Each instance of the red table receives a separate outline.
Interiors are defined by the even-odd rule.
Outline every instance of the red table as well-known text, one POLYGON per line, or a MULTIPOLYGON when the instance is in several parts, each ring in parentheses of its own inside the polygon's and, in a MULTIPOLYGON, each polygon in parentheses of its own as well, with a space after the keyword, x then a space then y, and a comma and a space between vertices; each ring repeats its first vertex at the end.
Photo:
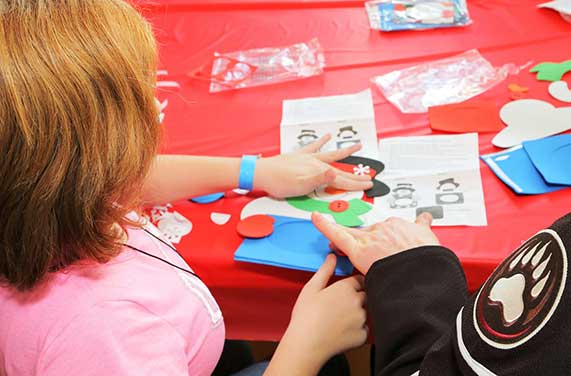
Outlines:
MULTIPOLYGON (((536 9, 538 1, 474 0, 469 2, 469 9, 474 23, 468 27, 433 31, 382 33, 370 30, 362 1, 348 0, 284 0, 278 1, 246 0, 144 0, 141 10, 154 24, 160 45, 161 65, 169 74, 160 79, 177 81, 182 87, 178 90, 159 91, 160 100, 167 99, 164 142, 164 153, 231 156, 260 153, 271 155, 279 152, 279 128, 282 100, 287 99, 353 93, 371 87, 370 78, 376 75, 433 60, 476 48, 497 67, 510 62, 521 65, 529 61, 559 61, 571 59, 571 26, 554 12, 536 9), (327 67, 323 76, 284 84, 209 95, 207 83, 188 79, 187 73, 211 61, 214 51, 225 52, 261 47, 287 45, 318 37, 325 51, 327 67)), ((193 221, 193 231, 182 240, 178 247, 191 266, 198 272, 216 297, 224 313, 229 338, 277 340, 287 325, 291 308, 302 285, 310 277, 308 273, 232 261, 233 254, 241 241, 235 230, 241 208, 249 199, 240 197, 203 205, 185 202, 175 205, 175 210, 193 221), (222 227, 209 220, 212 211, 232 214, 231 221, 222 227)), ((517 196, 494 176, 482 162, 481 167, 489 225, 485 227, 455 227, 434 229, 442 242, 458 254, 467 273, 470 290, 476 289, 498 263, 525 239, 571 209, 571 194, 566 190, 539 196, 517 196)), ((378 137, 432 134, 426 115, 404 115, 373 89, 378 137)), ((531 88, 530 97, 548 100, 559 106, 547 93, 547 83, 538 81, 529 72, 523 72, 480 96, 497 102, 498 107, 509 101, 507 84, 513 82, 531 88)), ((493 135, 480 135, 481 154, 497 151, 490 141, 493 135)))

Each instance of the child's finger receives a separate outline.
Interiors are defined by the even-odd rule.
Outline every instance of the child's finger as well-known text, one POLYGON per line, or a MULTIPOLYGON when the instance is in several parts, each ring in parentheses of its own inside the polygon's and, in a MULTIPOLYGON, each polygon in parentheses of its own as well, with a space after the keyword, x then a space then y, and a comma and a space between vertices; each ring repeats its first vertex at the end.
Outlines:
POLYGON ((343 171, 339 169, 335 168, 335 172, 336 171, 338 176, 343 176, 350 179, 361 181, 369 181, 373 178, 369 175, 356 175, 349 172, 343 171))
POLYGON ((433 218, 431 214, 427 212, 423 212, 417 217, 416 222, 417 224, 424 225, 428 227, 430 227, 432 224, 433 218))
POLYGON ((336 257, 332 254, 328 254, 324 262, 318 270, 313 276, 307 283, 304 288, 306 290, 308 289, 312 291, 320 291, 324 289, 327 285, 334 272, 336 265, 336 257))
POLYGON ((362 148, 362 144, 355 144, 347 148, 328 152, 324 152, 316 154, 316 158, 326 163, 332 163, 350 156, 351 155, 358 151, 362 148))
POLYGON ((310 144, 305 146, 298 151, 305 154, 310 154, 318 152, 326 143, 330 141, 331 137, 331 135, 330 134, 326 134, 314 142, 310 144))
POLYGON ((341 189, 348 191, 356 191, 367 190, 373 187, 373 183, 370 179, 366 180, 358 180, 347 178, 344 176, 337 175, 335 179, 331 184, 334 188, 341 189))
POLYGON ((320 186, 325 185, 332 185, 337 178, 336 172, 332 168, 328 168, 317 175, 305 178, 310 186, 314 189, 320 186))
POLYGON ((344 284, 350 286, 353 290, 357 292, 364 291, 364 277, 361 275, 357 275, 349 277, 348 277, 344 279, 337 282, 337 283, 344 284))

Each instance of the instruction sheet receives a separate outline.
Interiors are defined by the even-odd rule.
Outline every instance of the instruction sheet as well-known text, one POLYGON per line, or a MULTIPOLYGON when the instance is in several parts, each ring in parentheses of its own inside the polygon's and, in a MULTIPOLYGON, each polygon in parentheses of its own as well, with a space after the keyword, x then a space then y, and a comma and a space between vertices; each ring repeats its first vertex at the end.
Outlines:
POLYGON ((454 135, 411 137, 403 137, 384 139, 379 142, 380 160, 385 163, 385 170, 380 176, 382 181, 392 189, 389 195, 375 199, 375 207, 386 217, 399 217, 413 221, 421 212, 430 212, 434 219, 433 226, 453 226, 457 225, 480 226, 487 225, 485 205, 478 156, 478 133, 461 134, 454 135))
POLYGON ((281 148, 281 153, 293 152, 315 141, 326 134, 331 134, 332 138, 320 151, 331 151, 346 148, 358 143, 362 143, 362 150, 354 155, 378 160, 377 136, 371 90, 369 89, 355 94, 300 99, 294 100, 284 100, 282 119, 280 128, 281 148))

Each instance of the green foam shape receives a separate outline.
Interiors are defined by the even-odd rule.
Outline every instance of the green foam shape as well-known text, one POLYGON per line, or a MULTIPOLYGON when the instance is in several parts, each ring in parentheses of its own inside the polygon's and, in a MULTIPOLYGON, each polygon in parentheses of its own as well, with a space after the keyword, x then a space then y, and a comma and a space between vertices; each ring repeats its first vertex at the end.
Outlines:
POLYGON ((359 199, 352 199, 348 201, 349 207, 345 212, 333 212, 329 207, 330 202, 318 200, 307 196, 297 196, 299 197, 287 198, 286 200, 290 205, 300 210, 332 215, 336 223, 348 227, 355 227, 363 225, 365 223, 358 217, 372 210, 372 206, 359 199))
POLYGON ((560 63, 546 62, 541 63, 531 68, 530 72, 537 73, 537 80, 556 82, 561 80, 564 74, 571 71, 571 59, 560 63))

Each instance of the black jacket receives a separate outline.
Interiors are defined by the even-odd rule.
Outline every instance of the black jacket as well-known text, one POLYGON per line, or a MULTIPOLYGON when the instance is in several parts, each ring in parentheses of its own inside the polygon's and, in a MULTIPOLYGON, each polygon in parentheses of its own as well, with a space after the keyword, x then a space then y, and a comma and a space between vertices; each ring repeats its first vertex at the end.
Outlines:
POLYGON ((375 376, 408 376, 418 374, 424 376, 471 375, 543 375, 571 375, 571 294, 569 290, 568 265, 569 254, 567 248, 571 248, 571 215, 566 215, 548 229, 540 231, 515 250, 492 274, 476 294, 469 298, 464 273, 456 256, 446 248, 433 246, 413 249, 379 261, 372 266, 366 277, 367 298, 375 339, 375 376))

